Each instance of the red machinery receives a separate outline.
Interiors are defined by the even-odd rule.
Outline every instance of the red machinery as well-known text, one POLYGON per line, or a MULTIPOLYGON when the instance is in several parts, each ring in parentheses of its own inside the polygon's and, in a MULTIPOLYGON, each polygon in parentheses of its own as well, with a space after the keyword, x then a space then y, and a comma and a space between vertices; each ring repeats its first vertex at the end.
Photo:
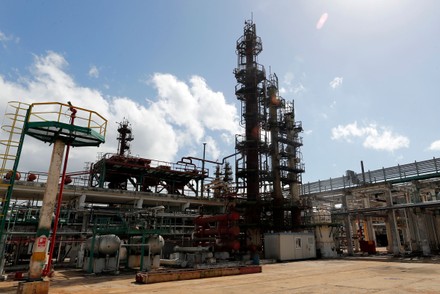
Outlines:
POLYGON ((214 246, 217 250, 234 251, 238 251, 240 248, 240 243, 237 239, 240 233, 240 229, 237 223, 240 217, 239 212, 230 212, 230 213, 212 216, 199 216, 194 220, 195 226, 194 238, 195 242, 194 246, 214 246))

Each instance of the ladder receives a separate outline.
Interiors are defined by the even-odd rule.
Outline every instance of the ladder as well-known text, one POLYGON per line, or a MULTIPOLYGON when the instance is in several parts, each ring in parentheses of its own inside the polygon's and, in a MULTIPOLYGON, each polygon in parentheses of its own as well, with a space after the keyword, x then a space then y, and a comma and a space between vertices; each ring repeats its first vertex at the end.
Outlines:
POLYGON ((12 194, 13 184, 15 179, 19 178, 19 174, 16 170, 18 165, 19 155, 21 151, 21 145, 23 138, 23 130, 28 114, 28 110, 30 105, 22 102, 12 101, 8 103, 1 128, 3 132, 0 136, 0 153, 0 209, 1 207, 0 216, 0 274, 3 273, 5 260, 4 256, 7 240, 6 235, 11 224, 12 214, 8 219, 9 206, 12 194))
MULTIPOLYGON (((0 137, 0 146, 2 149, 0 155, 1 166, 0 167, 0 175, 2 180, 0 184, 0 187, 9 187, 10 183, 9 179, 12 175, 12 170, 17 156, 16 156, 20 141, 21 136, 29 105, 25 103, 14 101, 8 103, 5 113, 4 118, 1 128, 6 137, 2 133, 0 137)), ((2 198, 2 204, 5 199, 2 198)))

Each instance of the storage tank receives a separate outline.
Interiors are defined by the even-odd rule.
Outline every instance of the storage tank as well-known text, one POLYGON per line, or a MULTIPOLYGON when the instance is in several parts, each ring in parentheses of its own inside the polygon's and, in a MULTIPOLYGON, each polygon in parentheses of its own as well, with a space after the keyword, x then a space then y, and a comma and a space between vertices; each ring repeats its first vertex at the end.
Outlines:
MULTIPOLYGON (((113 234, 109 235, 98 235, 94 237, 95 238, 93 251, 96 253, 102 254, 109 255, 116 253, 119 249, 120 247, 121 241, 119 237, 113 234)), ((85 244, 85 248, 90 251, 92 247, 93 237, 92 237, 88 239, 87 239, 85 244)))
POLYGON ((148 238, 147 244, 148 244, 150 249, 150 253, 155 254, 159 254, 164 246, 165 242, 162 236, 160 235, 154 235, 148 238))
MULTIPOLYGON (((151 254, 159 254, 164 246, 165 244, 164 238, 160 235, 152 235, 145 239, 145 244, 149 247, 144 247, 147 253, 149 248, 151 254)), ((131 246, 130 249, 131 254, 140 254, 142 249, 141 242, 142 244, 142 237, 140 236, 136 236, 132 238, 130 243, 134 245, 137 244, 140 246, 131 246)))

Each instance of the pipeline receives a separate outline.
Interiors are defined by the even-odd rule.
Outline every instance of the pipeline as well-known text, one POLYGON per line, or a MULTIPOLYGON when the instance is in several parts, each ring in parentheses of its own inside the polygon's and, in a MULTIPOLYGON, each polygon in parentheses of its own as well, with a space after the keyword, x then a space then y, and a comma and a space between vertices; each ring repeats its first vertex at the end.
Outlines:
POLYGON ((208 247, 200 247, 202 246, 196 247, 185 247, 175 246, 174 249, 175 252, 193 253, 198 252, 208 252, 212 251, 212 247, 206 246, 208 247))

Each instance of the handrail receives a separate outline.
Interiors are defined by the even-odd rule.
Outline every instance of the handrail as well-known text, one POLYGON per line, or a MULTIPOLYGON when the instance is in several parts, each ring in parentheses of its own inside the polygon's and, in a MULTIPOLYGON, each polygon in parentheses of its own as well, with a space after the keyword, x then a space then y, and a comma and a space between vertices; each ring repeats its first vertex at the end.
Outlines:
POLYGON ((365 182, 363 182, 363 177, 362 173, 357 173, 353 172, 341 177, 335 178, 303 184, 301 186, 301 194, 305 196, 309 194, 325 192, 338 190, 346 188, 355 187, 364 184, 384 183, 385 182, 396 183, 405 182, 421 178, 426 178, 430 176, 435 177, 440 177, 440 159, 434 157, 433 159, 401 165, 365 172, 365 182))
MULTIPOLYGON (((71 106, 70 105, 58 102, 40 102, 31 104, 31 109, 30 113, 29 122, 42 121, 54 121, 64 123, 68 123, 70 119, 70 114, 69 110, 71 106)), ((86 127, 94 130, 102 136, 105 136, 107 124, 107 120, 97 112, 87 109, 75 106, 75 108, 77 111, 75 121, 75 125, 82 127, 86 127)))

